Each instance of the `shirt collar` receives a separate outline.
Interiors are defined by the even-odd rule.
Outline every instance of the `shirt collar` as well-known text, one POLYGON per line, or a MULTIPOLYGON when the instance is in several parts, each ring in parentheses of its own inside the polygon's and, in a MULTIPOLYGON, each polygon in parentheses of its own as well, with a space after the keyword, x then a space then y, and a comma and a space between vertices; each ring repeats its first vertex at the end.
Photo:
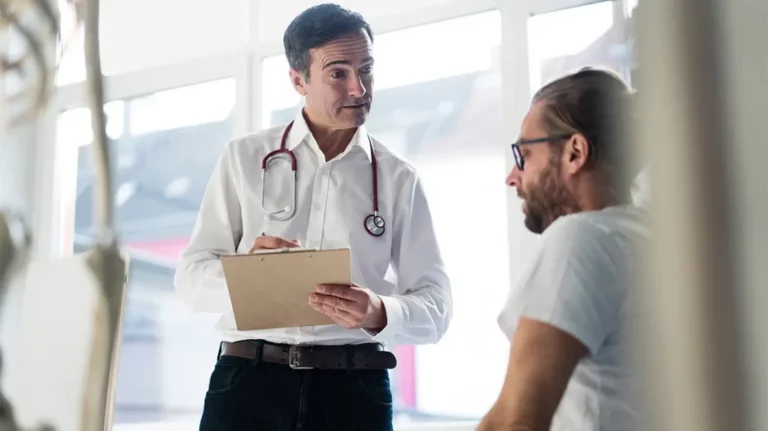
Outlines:
MULTIPOLYGON (((316 140, 312 135, 306 122, 303 114, 303 110, 300 110, 294 119, 293 124, 286 140, 286 149, 293 150, 306 140, 310 146, 318 147, 316 140)), ((345 154, 358 147, 362 150, 370 162, 372 158, 371 151, 372 141, 369 141, 369 136, 365 126, 359 126, 348 147, 342 154, 345 154)))

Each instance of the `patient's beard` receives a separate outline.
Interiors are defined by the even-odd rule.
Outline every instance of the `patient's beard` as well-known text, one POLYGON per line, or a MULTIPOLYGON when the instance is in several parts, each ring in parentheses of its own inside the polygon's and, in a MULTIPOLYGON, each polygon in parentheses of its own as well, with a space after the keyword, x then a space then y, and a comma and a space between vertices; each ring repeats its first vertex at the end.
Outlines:
POLYGON ((557 161, 551 161, 548 168, 542 171, 538 181, 530 186, 524 191, 518 191, 518 195, 526 201, 525 221, 525 227, 535 234, 542 234, 558 217, 579 211, 579 205, 561 179, 560 167, 557 161))

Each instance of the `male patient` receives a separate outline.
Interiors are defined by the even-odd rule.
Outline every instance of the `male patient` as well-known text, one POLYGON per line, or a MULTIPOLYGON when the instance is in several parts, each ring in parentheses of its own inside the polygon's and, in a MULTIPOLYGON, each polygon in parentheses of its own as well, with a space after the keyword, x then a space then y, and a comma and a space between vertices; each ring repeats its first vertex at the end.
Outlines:
POLYGON ((630 343, 628 333, 635 321, 632 303, 637 255, 649 235, 641 209, 630 205, 632 171, 628 169, 629 144, 621 136, 629 120, 630 91, 621 79, 605 71, 585 69, 548 84, 537 93, 523 122, 519 141, 511 146, 517 163, 507 180, 523 200, 526 228, 542 236, 529 266, 501 313, 499 324, 512 343, 506 380, 496 403, 481 423, 479 430, 546 430, 567 431, 632 430, 641 429, 635 395, 638 381, 629 366, 626 354, 630 343))

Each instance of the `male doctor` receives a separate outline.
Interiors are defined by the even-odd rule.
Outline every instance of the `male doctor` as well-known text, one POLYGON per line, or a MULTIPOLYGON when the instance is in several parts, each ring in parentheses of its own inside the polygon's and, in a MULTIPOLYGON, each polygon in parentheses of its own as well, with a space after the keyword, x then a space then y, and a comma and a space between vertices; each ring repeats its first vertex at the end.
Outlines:
POLYGON ((285 32, 284 43, 292 86, 306 99, 303 108, 292 122, 229 142, 208 183, 189 248, 183 253, 174 281, 180 296, 195 310, 223 314, 217 326, 223 340, 206 395, 200 430, 391 430, 393 414, 388 369, 394 367, 394 357, 381 345, 435 343, 444 335, 451 317, 451 294, 422 185, 414 168, 368 134, 364 126, 373 98, 374 64, 372 30, 362 17, 336 5, 326 4, 309 8, 294 19, 285 32), (254 331, 237 331, 219 256, 230 253, 249 253, 255 250, 300 246, 318 248, 351 247, 353 286, 320 286, 306 299, 311 306, 336 321, 335 325, 254 331), (391 266, 397 278, 395 284, 384 277, 391 266), (291 160, 295 156, 297 181, 294 189, 291 160), (262 163, 267 158, 266 181, 262 181, 262 163), (282 147, 287 151, 267 156, 282 147))

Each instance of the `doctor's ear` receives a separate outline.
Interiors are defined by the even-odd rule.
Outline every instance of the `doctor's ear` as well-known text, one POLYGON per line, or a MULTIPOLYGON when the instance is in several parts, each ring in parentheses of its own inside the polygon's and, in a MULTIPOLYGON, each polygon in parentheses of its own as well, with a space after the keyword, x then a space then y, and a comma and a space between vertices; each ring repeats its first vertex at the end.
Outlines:
POLYGON ((289 71, 291 82, 295 90, 302 96, 306 96, 307 92, 305 88, 307 84, 305 77, 302 73, 291 68, 289 71))
POLYGON ((563 151, 563 156, 565 160, 568 172, 573 173, 577 172, 587 165, 590 155, 591 148, 585 136, 579 133, 576 133, 566 142, 563 151))

